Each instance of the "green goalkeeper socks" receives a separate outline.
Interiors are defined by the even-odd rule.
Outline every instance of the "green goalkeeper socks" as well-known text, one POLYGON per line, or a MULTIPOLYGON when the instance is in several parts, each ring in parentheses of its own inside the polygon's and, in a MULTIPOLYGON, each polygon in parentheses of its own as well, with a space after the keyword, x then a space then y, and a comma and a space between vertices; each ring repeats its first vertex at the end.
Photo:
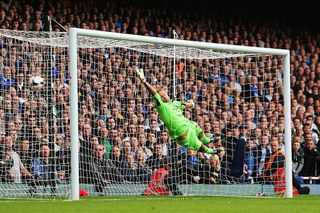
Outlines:
POLYGON ((205 153, 210 154, 214 154, 215 152, 215 150, 211 148, 209 148, 205 146, 203 146, 205 150, 205 153))
POLYGON ((210 139, 206 137, 207 136, 203 133, 201 138, 199 140, 203 142, 205 145, 209 143, 210 143, 210 139))

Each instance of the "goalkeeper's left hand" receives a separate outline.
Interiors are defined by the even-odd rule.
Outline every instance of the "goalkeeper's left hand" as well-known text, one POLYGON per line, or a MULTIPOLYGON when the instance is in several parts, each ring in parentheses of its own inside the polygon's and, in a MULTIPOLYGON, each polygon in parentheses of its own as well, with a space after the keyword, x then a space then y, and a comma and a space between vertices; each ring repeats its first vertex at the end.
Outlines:
POLYGON ((193 100, 188 100, 187 103, 186 103, 188 108, 194 108, 195 106, 195 102, 194 104, 193 100))
POLYGON ((144 74, 143 69, 140 69, 140 70, 137 68, 135 68, 135 72, 140 80, 141 80, 142 83, 146 83, 146 80, 144 74))
POLYGON ((219 147, 215 149, 215 154, 219 154, 220 152, 224 150, 224 148, 219 147))

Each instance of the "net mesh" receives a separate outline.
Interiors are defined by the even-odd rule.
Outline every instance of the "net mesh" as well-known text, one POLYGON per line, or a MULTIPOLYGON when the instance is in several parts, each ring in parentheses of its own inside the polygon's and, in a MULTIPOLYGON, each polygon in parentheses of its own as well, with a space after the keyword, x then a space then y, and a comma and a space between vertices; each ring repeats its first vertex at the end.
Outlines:
MULTIPOLYGON (((79 150, 80 178, 81 188, 93 195, 140 195, 144 193, 166 193, 190 195, 255 195, 259 193, 273 194, 274 182, 270 176, 284 166, 281 158, 270 175, 264 171, 271 153, 271 141, 278 141, 283 150, 283 134, 284 130, 283 107, 282 58, 275 55, 258 55, 235 52, 205 50, 193 48, 166 46, 136 42, 120 41, 101 38, 79 36, 78 41, 78 60, 79 150), (153 104, 152 97, 134 74, 134 67, 143 68, 148 82, 157 87, 167 90, 170 97, 181 102, 192 100, 196 103, 195 108, 183 111, 185 116, 198 124, 210 140, 209 147, 223 147, 224 151, 218 154, 211 155, 193 151, 181 146, 171 139, 153 104), (160 174, 161 168, 171 171, 163 179, 160 174), (154 184, 152 190, 146 190, 150 184, 154 184)), ((0 189, 1 195, 6 197, 68 195, 70 188, 70 113, 68 53, 68 33, 40 33, 2 30, 0 34, 1 86, 0 91, 1 105, 0 109, 1 133, 1 176, 0 189), (34 76, 42 76, 44 85, 34 80, 34 76)), ((278 178, 277 185, 284 186, 283 178, 278 178)))

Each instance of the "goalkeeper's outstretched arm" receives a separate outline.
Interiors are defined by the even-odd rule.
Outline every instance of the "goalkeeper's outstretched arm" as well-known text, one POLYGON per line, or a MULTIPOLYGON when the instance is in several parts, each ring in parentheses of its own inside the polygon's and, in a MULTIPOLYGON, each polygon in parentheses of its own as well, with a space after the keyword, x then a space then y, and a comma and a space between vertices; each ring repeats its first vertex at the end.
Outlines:
POLYGON ((152 95, 153 97, 157 92, 157 90, 151 85, 147 82, 144 83, 144 84, 147 89, 152 95))
POLYGON ((144 74, 143 69, 139 69, 137 68, 136 67, 135 72, 142 83, 144 84, 147 89, 152 95, 153 97, 157 92, 157 90, 151 85, 147 82, 146 81, 144 74))

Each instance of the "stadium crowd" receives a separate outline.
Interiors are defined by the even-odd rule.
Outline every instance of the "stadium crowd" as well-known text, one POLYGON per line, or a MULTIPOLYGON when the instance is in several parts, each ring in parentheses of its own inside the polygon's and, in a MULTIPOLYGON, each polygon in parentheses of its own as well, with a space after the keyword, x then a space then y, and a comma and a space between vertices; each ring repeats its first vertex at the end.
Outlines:
MULTIPOLYGON (((94 183, 97 191, 102 191, 105 185, 111 183, 147 183, 154 170, 163 167, 164 159, 169 162, 178 183, 211 183, 254 182, 265 181, 266 163, 279 147, 284 152, 283 83, 281 77, 283 59, 275 56, 235 57, 226 59, 186 60, 178 59, 174 68, 172 59, 121 48, 79 49, 78 72, 79 93, 80 177, 81 183, 94 183), (149 83, 168 90, 173 95, 172 70, 176 69, 176 99, 183 102, 193 99, 197 107, 184 112, 186 117, 197 122, 208 136, 213 138, 210 147, 224 147, 224 151, 212 156, 183 148, 171 140, 152 103, 152 99, 133 73, 135 67, 144 68, 149 83), (244 166, 236 160, 240 142, 244 142, 243 155, 244 166), (239 174, 233 173, 232 168, 245 167, 239 174), (272 144, 277 144, 277 149, 272 149, 272 144)), ((29 31, 44 31, 46 27, 46 17, 51 16, 67 29, 73 27, 123 33, 173 38, 172 29, 177 32, 179 39, 230 44, 289 49, 291 69, 291 98, 293 166, 293 175, 302 177, 320 176, 320 142, 320 103, 319 90, 320 84, 319 35, 308 32, 294 32, 284 26, 259 25, 255 23, 229 22, 204 16, 186 16, 181 12, 170 14, 157 9, 137 8, 128 1, 118 1, 101 6, 93 1, 79 1, 76 5, 66 1, 41 1, 37 4, 24 1, 0 1, 0 25, 2 29, 29 31)), ((68 183, 70 179, 70 122, 68 53, 66 48, 54 47, 51 51, 42 46, 1 36, 0 115, 0 156, 1 182, 22 182, 42 184, 68 183), (48 81, 41 92, 30 90, 30 77, 40 75, 48 81)), ((64 31, 59 25, 53 23, 53 31, 64 31)), ((278 162, 277 167, 284 167, 283 162, 278 162)))

